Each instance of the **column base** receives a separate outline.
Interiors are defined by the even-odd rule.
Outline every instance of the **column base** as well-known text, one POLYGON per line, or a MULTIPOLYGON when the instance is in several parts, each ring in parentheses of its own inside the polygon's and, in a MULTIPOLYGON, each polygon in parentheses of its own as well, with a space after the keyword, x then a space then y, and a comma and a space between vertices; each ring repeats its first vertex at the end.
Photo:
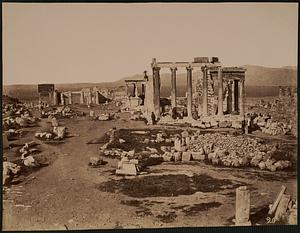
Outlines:
POLYGON ((251 224, 252 226, 251 221, 247 221, 245 222, 235 222, 235 226, 251 226, 251 224))

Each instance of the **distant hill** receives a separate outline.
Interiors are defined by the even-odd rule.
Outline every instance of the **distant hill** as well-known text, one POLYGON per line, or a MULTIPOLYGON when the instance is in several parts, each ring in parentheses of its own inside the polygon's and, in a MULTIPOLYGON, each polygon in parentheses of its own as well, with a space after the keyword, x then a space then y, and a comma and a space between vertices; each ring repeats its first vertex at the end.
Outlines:
MULTIPOLYGON (((271 68, 259 66, 246 65, 242 67, 247 68, 246 75, 246 96, 253 97, 274 96, 278 95, 278 86, 297 86, 297 68, 288 66, 277 68, 271 68)), ((99 88, 115 88, 125 85, 124 80, 127 79, 142 79, 144 74, 137 74, 132 76, 123 78, 114 82, 92 83, 57 84, 55 85, 58 90, 65 91, 73 91, 96 86, 99 88)), ((32 100, 38 98, 37 85, 5 85, 3 89, 4 94, 18 98, 21 100, 32 100)), ((162 91, 161 89, 162 96, 170 96, 170 73, 162 73, 166 71, 162 69, 161 78, 162 91)), ((177 76, 177 80, 178 96, 185 96, 186 86, 186 73, 180 73, 180 69, 177 76)), ((200 74, 200 71, 193 71, 193 78, 195 81, 200 74)))

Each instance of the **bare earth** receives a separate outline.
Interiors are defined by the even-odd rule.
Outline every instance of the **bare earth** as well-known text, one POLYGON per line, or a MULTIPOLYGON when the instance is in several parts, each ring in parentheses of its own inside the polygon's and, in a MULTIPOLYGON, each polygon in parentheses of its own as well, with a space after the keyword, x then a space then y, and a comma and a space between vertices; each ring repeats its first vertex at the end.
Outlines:
MULTIPOLYGON (((102 188, 108 182, 114 180, 118 181, 125 178, 114 175, 117 160, 105 158, 108 163, 98 168, 92 168, 88 166, 89 157, 99 154, 99 144, 85 144, 91 140, 103 136, 106 131, 113 127, 122 128, 141 128, 150 127, 139 121, 129 121, 129 115, 123 114, 122 118, 115 121, 92 121, 82 118, 61 120, 62 125, 66 125, 69 132, 75 136, 66 139, 64 143, 59 145, 52 145, 41 142, 40 148, 52 156, 50 165, 28 175, 22 182, 13 184, 3 195, 3 230, 43 230, 76 229, 127 228, 207 226, 234 225, 232 219, 235 213, 235 188, 241 185, 248 185, 251 191, 251 209, 253 213, 253 221, 261 221, 259 213, 265 211, 266 207, 273 202, 282 185, 286 186, 289 193, 296 199, 296 174, 292 172, 276 172, 262 171, 255 169, 239 169, 215 167, 200 162, 180 163, 171 162, 149 167, 148 174, 126 179, 139 179, 151 176, 174 175, 174 179, 188 180, 197 191, 191 194, 183 195, 167 195, 157 196, 147 192, 142 198, 122 192, 122 188, 108 191, 102 188), (198 175, 206 175, 221 182, 220 186, 206 190, 198 191, 202 187, 191 178, 198 175), (181 177, 177 175, 185 175, 181 177)), ((37 127, 29 129, 28 135, 17 142, 23 142, 34 140, 34 133, 41 128, 37 127)), ((46 125, 46 118, 39 123, 42 127, 46 125)), ((203 186, 209 187, 208 181, 203 180, 203 186)), ((180 184, 175 188, 180 189, 180 184)), ((167 180, 165 185, 169 185, 167 180)))

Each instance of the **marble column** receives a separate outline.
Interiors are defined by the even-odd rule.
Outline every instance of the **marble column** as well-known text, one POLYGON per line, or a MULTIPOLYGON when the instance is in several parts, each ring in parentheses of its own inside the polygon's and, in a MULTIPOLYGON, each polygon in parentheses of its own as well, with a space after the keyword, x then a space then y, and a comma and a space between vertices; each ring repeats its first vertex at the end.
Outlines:
POLYGON ((159 70, 160 72, 160 67, 153 67, 153 85, 154 97, 153 95, 154 101, 154 107, 156 118, 159 118, 160 116, 160 77, 159 70))
POLYGON ((100 104, 99 99, 99 92, 97 91, 93 92, 95 93, 95 101, 98 106, 100 104))
POLYGON ((232 87, 232 112, 234 112, 234 113, 238 111, 237 106, 237 100, 238 102, 236 91, 237 93, 237 80, 233 80, 232 87))
POLYGON ((194 69, 190 66, 186 68, 187 70, 187 112, 188 118, 192 118, 192 69, 194 69))
POLYGON ((72 104, 72 92, 70 90, 68 93, 69 104, 72 104))
POLYGON ((82 90, 80 93, 80 104, 84 104, 84 93, 82 90))
POLYGON ((53 100, 54 104, 53 102, 54 105, 58 105, 58 92, 55 90, 53 94, 53 98, 54 102, 53 100))
POLYGON ((64 94, 62 92, 60 98, 61 96, 61 105, 65 105, 65 103, 64 94))
POLYGON ((88 96, 88 104, 89 106, 92 102, 92 94, 90 90, 89 89, 88 96))
POLYGON ((218 115, 221 116, 223 115, 223 82, 222 69, 220 66, 218 69, 218 115))
POLYGON ((126 95, 128 98, 129 94, 129 88, 127 82, 126 84, 126 95))
POLYGON ((145 96, 145 84, 143 84, 141 85, 142 89, 142 95, 145 96))
POLYGON ((208 89, 207 72, 207 68, 206 66, 202 68, 203 76, 203 82, 202 89, 203 87, 202 102, 202 114, 203 116, 207 116, 208 114, 208 89))
POLYGON ((177 69, 178 68, 174 67, 169 68, 171 69, 171 103, 172 109, 176 107, 176 94, 177 96, 176 87, 176 73, 177 69))
POLYGON ((251 223, 249 219, 250 217, 250 192, 247 186, 240 186, 240 187, 236 189, 236 205, 235 224, 237 226, 251 226, 251 223))
POLYGON ((135 85, 135 92, 134 93, 135 97, 138 97, 138 88, 137 83, 133 84, 135 85))
POLYGON ((244 100, 245 96, 244 87, 244 80, 241 80, 239 83, 239 114, 240 116, 244 116, 245 112, 244 100))

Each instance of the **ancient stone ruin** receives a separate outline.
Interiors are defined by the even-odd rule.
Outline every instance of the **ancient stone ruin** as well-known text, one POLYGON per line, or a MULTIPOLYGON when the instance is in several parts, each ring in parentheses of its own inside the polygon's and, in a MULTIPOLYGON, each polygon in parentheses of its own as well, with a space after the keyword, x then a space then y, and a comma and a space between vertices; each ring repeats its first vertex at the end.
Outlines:
POLYGON ((153 71, 153 75, 148 77, 146 73, 143 80, 126 80, 126 85, 133 84, 133 90, 131 94, 127 93, 129 106, 133 107, 144 106, 142 109, 146 118, 154 114, 157 120, 162 120, 162 115, 170 114, 175 121, 177 119, 176 112, 177 106, 176 73, 178 69, 182 68, 187 71, 186 112, 183 116, 184 122, 197 124, 197 121, 205 126, 206 122, 210 125, 219 126, 225 125, 224 122, 229 122, 231 126, 233 122, 238 123, 236 128, 242 128, 242 123, 245 119, 245 75, 246 69, 239 67, 222 67, 218 57, 196 57, 193 62, 157 62, 154 57, 151 66, 153 71), (166 112, 165 103, 162 103, 161 92, 160 70, 165 68, 170 69, 171 73, 171 101, 170 111, 166 112), (197 68, 202 72, 202 76, 196 83, 196 88, 193 87, 193 82, 192 71, 197 68), (139 96, 137 86, 138 82, 142 84, 142 92, 139 96), (192 93, 194 89, 196 93, 192 93))

